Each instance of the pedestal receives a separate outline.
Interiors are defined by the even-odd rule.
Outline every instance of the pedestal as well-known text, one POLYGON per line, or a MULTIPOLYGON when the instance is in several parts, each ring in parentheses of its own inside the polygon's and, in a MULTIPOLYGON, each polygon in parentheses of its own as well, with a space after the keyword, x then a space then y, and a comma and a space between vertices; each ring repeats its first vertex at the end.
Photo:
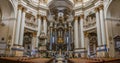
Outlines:
POLYGON ((87 50, 86 52, 85 48, 80 48, 75 50, 75 55, 76 57, 80 57, 84 58, 87 57, 87 50))
POLYGON ((108 53, 108 47, 107 49, 106 45, 100 45, 102 46, 98 46, 97 49, 97 57, 108 57, 109 56, 108 53))
POLYGON ((15 56, 23 56, 24 51, 24 47, 17 46, 13 46, 15 47, 12 47, 12 52, 14 55, 15 56))
POLYGON ((80 49, 81 56, 82 58, 86 58, 87 56, 87 51, 83 48, 84 49, 80 49))

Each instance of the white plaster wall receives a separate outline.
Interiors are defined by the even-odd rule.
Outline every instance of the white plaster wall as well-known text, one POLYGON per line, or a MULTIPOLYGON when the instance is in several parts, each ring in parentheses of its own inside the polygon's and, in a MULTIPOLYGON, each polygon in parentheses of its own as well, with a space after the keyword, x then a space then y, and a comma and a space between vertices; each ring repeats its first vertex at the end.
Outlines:
POLYGON ((119 55, 117 51, 116 53, 114 47, 115 49, 115 44, 114 46, 115 43, 113 39, 115 36, 120 35, 120 31, 119 33, 120 29, 120 26, 117 26, 118 22, 120 25, 120 21, 117 20, 117 18, 120 18, 120 12, 119 14, 120 8, 120 4, 119 6, 120 2, 119 0, 113 0, 109 6, 107 10, 106 17, 107 18, 111 18, 107 20, 106 19, 107 23, 108 36, 109 44, 108 42, 109 48, 109 52, 111 57, 120 57, 120 53, 119 55), (115 19, 112 19, 113 18, 115 19))
MULTIPOLYGON (((12 38, 13 32, 13 28, 15 27, 13 27, 15 19, 15 15, 14 11, 15 11, 10 1, 8 0, 0 0, 0 7, 2 11, 2 23, 6 24, 4 25, 6 26, 0 26, 0 42, 2 37, 5 38, 5 42, 7 42, 8 36, 11 36, 12 38)), ((11 40, 12 40, 12 39, 11 38, 11 40)))

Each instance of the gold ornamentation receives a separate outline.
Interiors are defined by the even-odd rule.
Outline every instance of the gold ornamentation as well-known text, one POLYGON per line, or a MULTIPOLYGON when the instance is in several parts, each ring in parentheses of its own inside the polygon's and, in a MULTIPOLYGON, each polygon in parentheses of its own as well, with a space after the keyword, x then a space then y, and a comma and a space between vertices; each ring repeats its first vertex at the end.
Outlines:
POLYGON ((99 12, 99 7, 96 7, 95 10, 95 12, 99 12))
POLYGON ((85 37, 88 37, 89 33, 87 32, 84 33, 85 37))
POLYGON ((18 5, 18 9, 22 10, 23 6, 22 5, 18 5))
POLYGON ((83 19, 84 17, 83 13, 81 16, 80 14, 80 18, 83 19))
POLYGON ((58 38, 58 43, 63 43, 64 42, 62 38, 58 38))
POLYGON ((37 33, 35 32, 33 32, 33 36, 36 37, 37 33))
POLYGON ((99 10, 101 10, 105 7, 103 5, 99 5, 99 10))
POLYGON ((23 7, 22 10, 24 12, 28 11, 27 10, 27 8, 23 7))
POLYGON ((37 18, 41 18, 41 15, 39 14, 37 14, 37 18))
POLYGON ((78 16, 75 16, 75 21, 78 21, 78 16))
POLYGON ((46 16, 43 16, 43 19, 46 20, 46 16))

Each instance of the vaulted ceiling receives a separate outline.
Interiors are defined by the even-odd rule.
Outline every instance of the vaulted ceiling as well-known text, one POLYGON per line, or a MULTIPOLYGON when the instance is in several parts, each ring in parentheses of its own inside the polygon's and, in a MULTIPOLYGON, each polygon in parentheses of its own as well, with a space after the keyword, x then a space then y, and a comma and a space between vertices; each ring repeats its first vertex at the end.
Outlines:
MULTIPOLYGON (((43 3, 47 3, 46 4, 54 0, 32 0, 32 2, 38 3, 39 1, 43 3)), ((71 1, 73 3, 75 3, 84 2, 84 3, 89 1, 91 0, 68 0, 71 1)), ((66 1, 64 0, 58 0, 61 1, 66 1)), ((55 0, 55 1, 56 1, 57 0, 55 0)))

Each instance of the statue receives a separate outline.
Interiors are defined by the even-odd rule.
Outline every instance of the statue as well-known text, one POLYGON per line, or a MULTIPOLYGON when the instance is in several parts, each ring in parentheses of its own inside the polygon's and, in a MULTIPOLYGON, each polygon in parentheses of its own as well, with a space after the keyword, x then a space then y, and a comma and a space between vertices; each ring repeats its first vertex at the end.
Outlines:
POLYGON ((48 19, 49 22, 55 22, 54 16, 56 15, 49 15, 47 19, 48 19))
POLYGON ((74 19, 73 15, 68 15, 67 23, 68 22, 72 22, 74 19))

